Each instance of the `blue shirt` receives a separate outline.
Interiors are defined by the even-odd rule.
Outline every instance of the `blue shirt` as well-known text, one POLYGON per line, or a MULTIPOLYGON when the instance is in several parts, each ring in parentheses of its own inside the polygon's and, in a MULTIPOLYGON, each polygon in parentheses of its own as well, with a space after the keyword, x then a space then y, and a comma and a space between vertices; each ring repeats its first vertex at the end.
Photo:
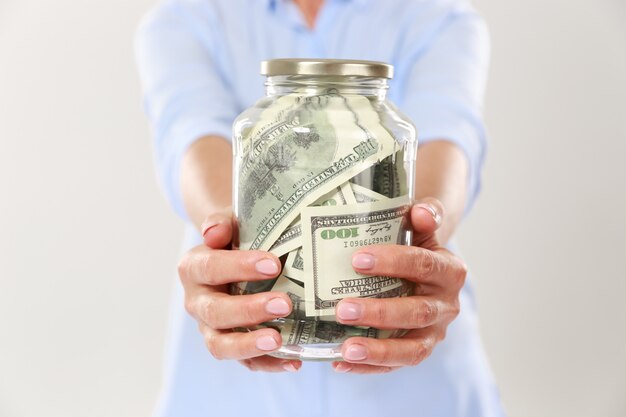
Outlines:
MULTIPOLYGON (((396 77, 390 82, 389 98, 416 124, 420 144, 435 140, 449 140, 462 149, 468 159, 469 208, 476 197, 486 144, 481 115, 489 52, 488 34, 482 20, 465 0, 326 0, 313 30, 309 30, 294 3, 283 0, 164 0, 146 15, 139 27, 136 39, 137 59, 147 115, 152 126, 157 173, 165 195, 179 215, 186 219, 179 184, 180 162, 187 147, 203 135, 217 135, 230 139, 233 119, 263 95, 263 79, 259 74, 259 62, 274 58, 297 57, 377 60, 394 64, 396 77)), ((212 360, 193 320, 184 313, 182 290, 178 285, 174 295, 164 386, 156 415, 160 417, 218 416, 379 416, 382 412, 398 416, 502 416, 497 392, 481 346, 469 283, 461 294, 462 314, 449 326, 447 338, 436 347, 431 357, 420 365, 383 375, 361 376, 334 373, 329 364, 306 363, 298 374, 252 373, 236 362, 212 360)), ((198 233, 188 226, 185 248, 200 244, 198 233)))

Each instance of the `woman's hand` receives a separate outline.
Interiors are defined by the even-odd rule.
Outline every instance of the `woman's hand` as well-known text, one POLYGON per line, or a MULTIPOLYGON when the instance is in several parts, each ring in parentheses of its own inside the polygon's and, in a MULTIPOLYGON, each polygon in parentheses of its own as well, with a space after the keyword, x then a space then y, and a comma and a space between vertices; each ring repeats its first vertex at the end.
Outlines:
POLYGON ((250 369, 274 372, 287 371, 295 372, 302 366, 300 361, 279 359, 266 355, 281 346, 281 336, 276 330, 268 328, 244 333, 231 331, 237 327, 250 327, 289 314, 292 307, 290 299, 285 293, 269 292, 247 295, 233 296, 228 294, 228 285, 233 282, 266 280, 277 277, 281 267, 279 260, 271 253, 259 251, 228 251, 232 239, 233 227, 231 214, 215 214, 207 218, 202 227, 205 244, 196 247, 186 253, 180 262, 178 269, 185 293, 185 308, 197 321, 209 351, 216 359, 236 359, 250 369))
POLYGON ((338 372, 371 373, 388 372, 403 366, 416 365, 428 357, 436 344, 445 337, 447 326, 459 314, 459 294, 466 278, 466 267, 462 261, 440 245, 435 235, 443 217, 442 203, 434 199, 426 199, 421 203, 413 206, 410 215, 414 232, 413 246, 383 245, 365 247, 354 253, 352 263, 355 270, 364 274, 396 277, 415 282, 414 296, 386 299, 358 298, 344 299, 337 305, 337 320, 344 324, 373 327, 383 329, 411 329, 403 338, 381 340, 366 338, 351 338, 342 345, 342 356, 346 362, 336 362, 332 365, 338 372))

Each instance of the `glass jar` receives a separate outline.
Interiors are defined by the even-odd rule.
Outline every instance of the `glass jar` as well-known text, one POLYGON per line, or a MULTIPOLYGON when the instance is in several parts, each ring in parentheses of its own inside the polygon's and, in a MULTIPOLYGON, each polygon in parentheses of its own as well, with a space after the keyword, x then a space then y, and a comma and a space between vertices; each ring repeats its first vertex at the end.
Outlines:
POLYGON ((358 274, 351 266, 352 254, 359 248, 373 244, 411 244, 411 232, 408 212, 414 197, 414 165, 417 147, 415 128, 385 97, 394 67, 380 62, 340 60, 278 59, 263 62, 261 71, 266 77, 266 96, 238 117, 233 126, 234 168, 233 203, 238 229, 233 242, 234 249, 270 251, 281 259, 282 271, 278 278, 259 282, 240 282, 231 287, 232 294, 247 294, 265 291, 281 291, 288 294, 294 304, 291 315, 256 326, 274 328, 281 333, 283 345, 273 356, 304 360, 341 360, 341 343, 351 336, 384 338, 402 335, 402 330, 393 331, 343 325, 335 321, 335 306, 342 299, 348 297, 397 297, 409 295, 413 288, 408 282, 396 278, 358 274))

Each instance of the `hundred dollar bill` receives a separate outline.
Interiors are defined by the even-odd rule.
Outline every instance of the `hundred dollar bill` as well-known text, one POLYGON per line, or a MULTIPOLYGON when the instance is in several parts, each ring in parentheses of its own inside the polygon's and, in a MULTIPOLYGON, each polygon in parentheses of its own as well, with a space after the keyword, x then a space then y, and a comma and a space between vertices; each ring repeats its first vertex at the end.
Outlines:
POLYGON ((239 169, 235 171, 238 196, 235 209, 239 216, 240 225, 239 230, 240 249, 253 249, 268 250, 299 214, 302 209, 365 169, 392 154, 396 145, 394 138, 380 125, 379 117, 365 97, 357 96, 344 97, 336 94, 318 96, 297 96, 295 108, 278 123, 256 135, 251 133, 239 169))
POLYGON ((271 291, 277 282, 278 278, 271 279, 258 281, 253 281, 236 283, 230 286, 230 293, 233 295, 238 295, 255 294, 261 292, 266 292, 271 291))
MULTIPOLYGON (((302 247, 297 247, 299 248, 290 251, 287 257, 284 267, 284 273, 290 278, 299 282, 304 283, 304 262, 302 256, 302 247)), ((352 193, 343 193, 349 197, 345 200, 342 199, 343 205, 355 203, 366 203, 387 200, 388 198, 382 195, 353 183, 349 183, 352 193), (351 202, 346 202, 347 200, 351 202)), ((301 237, 301 224, 299 224, 299 232, 301 237)), ((301 244, 301 239, 297 241, 301 244)), ((317 204, 320 205, 327 205, 325 204, 317 204)))
MULTIPOLYGON (((270 248, 270 252, 279 257, 287 253, 291 253, 302 246, 301 234, 302 236, 301 224, 298 217, 283 233, 277 242, 270 248)), ((357 203, 353 194, 351 185, 347 182, 323 196, 314 203, 313 206, 331 206, 351 204, 357 203)), ((240 282, 235 285, 240 290, 235 290, 235 293, 246 294, 269 291, 277 280, 272 280, 247 282, 240 282)), ((294 258, 295 254, 290 259, 288 258, 283 271, 291 278, 302 282, 303 278, 301 256, 294 258), (297 264, 293 264, 294 260, 297 264)))
MULTIPOLYGON (((301 224, 298 216, 281 234, 268 251, 279 257, 301 246, 301 237, 302 233, 301 224)), ((351 185, 347 182, 321 197, 311 205, 318 206, 341 205, 352 204, 357 202, 353 194, 351 185)))
POLYGON ((403 280, 382 276, 367 276, 355 272, 351 264, 351 258, 354 251, 360 247, 375 244, 407 244, 409 233, 405 217, 409 210, 409 200, 407 196, 370 203, 329 208, 323 207, 309 207, 302 210, 303 240, 304 279, 307 317, 334 314, 335 305, 344 297, 396 297, 404 295, 403 280))
POLYGON ((338 187, 322 197, 312 204, 312 206, 338 206, 343 205, 354 204, 357 202, 354 196, 350 182, 345 182, 338 187))
POLYGON ((287 257, 284 267, 284 273, 292 279, 304 283, 304 268, 302 254, 302 248, 300 247, 296 249, 291 251, 287 257))
MULTIPOLYGON (((286 318, 274 320, 256 327, 256 328, 271 327, 279 330, 283 338, 283 344, 341 343, 350 337, 372 337, 382 339, 392 337, 398 337, 407 332, 403 330, 388 330, 360 327, 347 326, 335 322, 335 316, 331 315, 313 318, 307 317, 305 312, 304 289, 282 273, 279 278, 275 280, 273 291, 280 291, 286 293, 292 301, 292 312, 286 318)), ((411 283, 404 281, 402 295, 409 295, 411 283)), ((244 332, 245 329, 238 329, 244 332)))
POLYGON ((404 150, 399 150, 399 151, 384 159, 379 164, 374 167, 374 186, 373 190, 383 195, 390 197, 397 197, 408 194, 407 179, 407 175, 405 170, 404 163, 396 161, 396 159, 400 159, 402 161, 404 158, 404 150))
POLYGON ((361 186, 357 184, 351 183, 351 187, 356 201, 359 203, 366 203, 380 201, 389 199, 388 197, 361 186))
MULTIPOLYGON (((296 250, 291 252, 284 267, 283 274, 276 282, 271 290, 286 292, 291 298, 294 306, 289 318, 306 318, 305 301, 305 293, 303 281, 304 279, 304 270, 303 259, 301 256, 301 247, 296 250)), ((402 286, 398 296, 407 296, 412 292, 413 284, 407 281, 402 281, 402 286)), ((385 338, 389 337, 395 333, 393 331, 379 330, 377 338, 385 338)), ((336 319, 335 314, 329 314, 316 317, 320 320, 335 321, 336 319)))
POLYGON ((270 248, 268 251, 279 257, 291 251, 295 248, 301 246, 301 237, 302 233, 300 217, 298 216, 281 234, 279 237, 270 248))
POLYGON ((400 149, 399 150, 381 161, 380 163, 359 173, 350 181, 389 198, 393 198, 408 194, 408 188, 405 164, 414 164, 410 159, 406 159, 404 150, 400 149))
MULTIPOLYGON (((252 138, 258 138, 283 127, 288 120, 288 116, 294 111, 298 104, 296 95, 289 94, 274 98, 265 97, 258 101, 255 106, 245 111, 248 112, 258 112, 261 108, 261 114, 257 116, 258 120, 254 125, 240 129, 234 128, 233 131, 240 131, 241 137, 234 137, 233 143, 241 144, 242 148, 241 150, 242 154, 247 154, 252 146, 252 138)), ((239 119, 246 120, 251 118, 255 118, 255 114, 248 114, 244 113, 234 122, 239 124, 239 119)))
POLYGON ((303 286, 299 285, 290 279, 290 277, 283 272, 276 281, 271 291, 278 291, 286 293, 290 298, 292 302, 292 313, 290 314, 290 318, 299 318, 296 312, 304 311, 304 290, 303 286))
POLYGON ((379 330, 372 328, 366 328, 347 326, 334 322, 329 321, 311 320, 294 320, 286 319, 281 321, 280 331, 284 345, 320 344, 335 343, 341 343, 351 337, 364 337, 377 338, 379 330))
MULTIPOLYGON (((292 302, 292 312, 285 318, 296 320, 306 319, 305 303, 304 300, 305 295, 303 286, 294 281, 284 270, 283 272, 276 281, 271 291, 278 291, 286 293, 290 298, 292 302)), ((324 316, 317 318, 320 320, 335 321, 335 316, 324 316)))

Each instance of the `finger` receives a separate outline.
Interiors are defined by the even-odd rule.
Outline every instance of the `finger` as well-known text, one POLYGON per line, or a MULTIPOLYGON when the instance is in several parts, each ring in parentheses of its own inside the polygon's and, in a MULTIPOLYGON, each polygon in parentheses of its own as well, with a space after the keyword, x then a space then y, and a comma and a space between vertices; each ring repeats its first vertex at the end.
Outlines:
POLYGON ((412 329, 429 327, 443 318, 456 315, 456 306, 432 297, 421 297, 411 296, 407 297, 382 299, 364 298, 343 299, 337 306, 336 313, 337 320, 342 323, 354 326, 360 326, 373 327, 381 329, 412 329))
POLYGON ((262 356, 274 351, 278 350, 281 345, 282 340, 280 335, 276 330, 268 328, 247 332, 232 332, 212 329, 203 324, 198 325, 204 337, 206 347, 213 356, 218 360, 229 359, 242 360, 262 356))
POLYGON ((464 280, 466 271, 463 263, 447 251, 437 252, 414 246, 390 245, 375 245, 359 250, 353 254, 352 265, 356 271, 367 275, 378 276, 388 276, 405 279, 423 284, 432 284, 449 286, 454 282, 459 283, 464 280))
POLYGON ((233 296, 224 293, 210 291, 204 287, 199 291, 188 297, 185 302, 185 307, 191 315, 213 329, 231 329, 237 327, 248 327, 288 315, 292 308, 291 300, 285 293, 275 292, 265 292, 256 294, 233 296))
POLYGON ((405 337, 397 339, 385 339, 381 340, 369 338, 352 338, 345 342, 342 347, 342 356, 345 361, 353 363, 362 363, 371 365, 392 367, 397 366, 413 366, 418 364, 428 357, 431 353, 436 341, 436 339, 432 331, 426 331, 420 330, 419 333, 413 333, 412 338, 410 333, 405 337))
POLYGON ((377 374, 388 373, 401 368, 400 367, 378 366, 366 364, 361 364, 345 362, 333 362, 332 366, 336 372, 341 373, 366 374, 377 374))
POLYGON ((267 252, 261 251, 246 251, 212 250, 202 246, 198 246, 185 254, 179 263, 178 271, 183 284, 220 285, 233 282, 266 280, 276 277, 280 271, 280 262, 277 257, 267 252))
POLYGON ((204 221, 201 226, 201 231, 205 245, 213 249, 219 249, 226 248, 231 243, 233 231, 233 219, 232 212, 228 211, 224 211, 209 215, 204 221))
POLYGON ((418 235, 431 235, 438 229, 442 222, 444 215, 444 209, 443 205, 438 199, 427 197, 418 201, 411 209, 411 221, 414 232, 418 235))
POLYGON ((259 357, 242 360, 239 362, 252 371, 275 372, 298 372, 302 365, 302 362, 297 360, 286 360, 265 355, 259 357))

